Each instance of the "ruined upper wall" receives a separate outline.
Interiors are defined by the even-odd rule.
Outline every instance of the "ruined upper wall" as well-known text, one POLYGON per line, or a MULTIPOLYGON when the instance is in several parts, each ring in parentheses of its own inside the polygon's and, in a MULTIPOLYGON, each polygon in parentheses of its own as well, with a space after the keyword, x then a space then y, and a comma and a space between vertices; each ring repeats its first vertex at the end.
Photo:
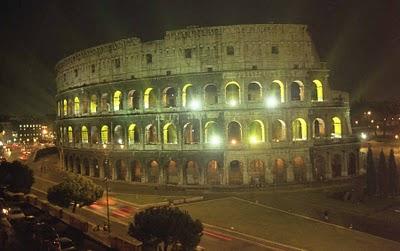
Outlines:
POLYGON ((204 27, 191 27, 184 29, 166 32, 164 39, 146 42, 142 42, 137 38, 125 39, 91 48, 81 51, 61 60, 56 66, 56 79, 58 92, 70 88, 99 83, 117 81, 127 79, 140 78, 176 74, 194 73, 212 71, 233 71, 253 69, 317 69, 321 68, 318 56, 305 25, 285 24, 258 24, 254 25, 243 25, 204 27))

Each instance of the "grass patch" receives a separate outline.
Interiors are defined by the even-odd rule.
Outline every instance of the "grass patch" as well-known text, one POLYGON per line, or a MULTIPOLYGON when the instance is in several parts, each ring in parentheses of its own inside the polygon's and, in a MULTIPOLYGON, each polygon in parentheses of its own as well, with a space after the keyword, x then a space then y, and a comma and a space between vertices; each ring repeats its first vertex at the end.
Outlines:
POLYGON ((261 237, 267 239, 311 250, 400 250, 400 243, 381 239, 367 234, 349 230, 336 228, 331 226, 273 210, 257 205, 252 204, 232 198, 228 198, 219 200, 208 201, 187 205, 182 205, 181 208, 189 211, 192 216, 199 219, 203 222, 227 228, 233 227, 238 231, 261 237))
POLYGON ((137 204, 141 205, 148 204, 163 202, 171 200, 180 199, 186 198, 182 196, 162 196, 156 195, 136 194, 114 194, 114 196, 118 199, 137 204))

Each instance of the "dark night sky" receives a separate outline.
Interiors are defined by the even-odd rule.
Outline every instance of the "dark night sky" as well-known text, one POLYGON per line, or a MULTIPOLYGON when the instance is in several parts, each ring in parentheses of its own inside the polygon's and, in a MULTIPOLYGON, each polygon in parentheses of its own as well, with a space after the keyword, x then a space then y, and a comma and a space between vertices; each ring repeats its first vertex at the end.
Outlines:
POLYGON ((186 0, 182 1, 168 0, 161 1, 145 0, 140 1, 104 0, 66 0, 2 0, 0 16, 0 114, 19 115, 41 115, 55 112, 55 93, 54 66, 58 60, 76 51, 92 46, 124 38, 138 36, 144 41, 162 38, 164 31, 194 25, 206 26, 251 23, 301 23, 309 25, 312 36, 323 61, 327 61, 331 72, 331 86, 337 89, 350 91, 353 100, 363 97, 369 99, 397 99, 400 92, 400 82, 397 74, 400 70, 400 0, 291 0, 229 0, 186 0))

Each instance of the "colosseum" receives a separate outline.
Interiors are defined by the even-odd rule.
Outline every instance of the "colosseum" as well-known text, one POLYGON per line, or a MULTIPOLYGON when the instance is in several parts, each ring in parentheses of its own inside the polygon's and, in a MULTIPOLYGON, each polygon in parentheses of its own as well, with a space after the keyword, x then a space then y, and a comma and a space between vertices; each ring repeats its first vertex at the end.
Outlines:
POLYGON ((359 141, 352 135, 349 114, 349 97, 347 93, 331 89, 326 64, 320 61, 306 25, 290 24, 257 24, 208 27, 189 27, 179 30, 167 31, 163 39, 143 42, 138 38, 129 38, 83 50, 61 60, 56 66, 57 99, 58 117, 56 123, 63 169, 80 174, 100 178, 106 177, 127 182, 202 186, 227 185, 260 185, 309 182, 357 175, 359 171, 359 141))

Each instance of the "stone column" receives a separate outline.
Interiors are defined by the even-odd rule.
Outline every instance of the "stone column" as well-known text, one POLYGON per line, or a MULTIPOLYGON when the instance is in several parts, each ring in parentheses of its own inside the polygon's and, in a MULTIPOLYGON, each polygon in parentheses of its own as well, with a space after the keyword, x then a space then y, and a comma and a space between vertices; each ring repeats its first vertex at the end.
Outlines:
POLYGON ((348 176, 348 156, 345 151, 342 151, 342 163, 341 176, 345 177, 348 176))
POLYGON ((178 185, 182 185, 186 183, 185 180, 186 180, 184 176, 184 171, 182 166, 180 165, 178 166, 179 170, 178 173, 179 171, 179 178, 178 185))
POLYGON ((331 179, 332 177, 332 162, 331 164, 332 159, 331 159, 332 157, 330 153, 328 151, 326 154, 326 158, 327 160, 325 166, 325 178, 327 179, 331 179))
POLYGON ((294 181, 294 174, 293 167, 292 163, 289 163, 286 169, 286 173, 287 177, 286 176, 286 181, 289 183, 294 181))
MULTIPOLYGON (((249 182, 248 167, 248 165, 247 165, 242 168, 243 184, 247 185, 249 182)), ((245 162, 240 162, 243 163, 245 162)))

